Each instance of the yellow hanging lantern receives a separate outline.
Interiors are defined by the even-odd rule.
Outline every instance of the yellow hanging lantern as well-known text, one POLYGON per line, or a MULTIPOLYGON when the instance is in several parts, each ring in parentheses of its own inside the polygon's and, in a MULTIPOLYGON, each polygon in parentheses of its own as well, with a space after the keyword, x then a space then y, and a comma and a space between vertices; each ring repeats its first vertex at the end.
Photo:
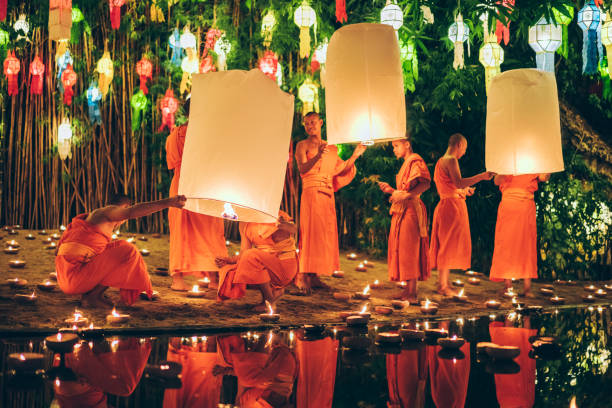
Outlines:
POLYGON ((314 25, 315 38, 316 40, 316 13, 305 0, 294 12, 294 23, 300 27, 300 52, 299 54, 300 58, 308 58, 310 54, 310 27, 314 25))
POLYGON ((64 118, 64 121, 59 125, 58 130, 58 153, 61 160, 72 157, 71 150, 71 145, 72 131, 71 126, 68 120, 64 118))
POLYGON ((160 7, 156 5, 155 1, 151 4, 150 11, 151 21, 156 22, 165 22, 165 19, 164 14, 160 7))
POLYGON ((309 77, 298 89, 298 97, 302 103, 302 115, 305 115, 310 112, 319 112, 318 88, 309 77))
POLYGON ((276 20, 273 13, 270 9, 263 18, 262 21, 261 34, 263 38, 263 44, 266 48, 270 47, 272 41, 273 31, 276 24, 276 20))
POLYGON ((105 98, 109 91, 109 88, 112 82, 113 78, 113 70, 114 72, 113 62, 108 51, 105 51, 102 57, 97 64, 96 70, 99 74, 99 79, 98 83, 103 98, 105 98))
POLYGON ((180 84, 180 93, 182 94, 188 91, 191 84, 192 74, 198 72, 199 68, 199 60, 196 53, 192 53, 192 56, 187 56, 183 58, 181 66, 183 73, 182 80, 180 84))
POLYGON ((479 60, 485 68, 485 80, 486 90, 488 93, 489 86, 492 79, 501 72, 500 66, 504 59, 504 52, 500 45, 498 44, 496 35, 493 33, 488 37, 488 41, 484 43, 479 52, 479 60))

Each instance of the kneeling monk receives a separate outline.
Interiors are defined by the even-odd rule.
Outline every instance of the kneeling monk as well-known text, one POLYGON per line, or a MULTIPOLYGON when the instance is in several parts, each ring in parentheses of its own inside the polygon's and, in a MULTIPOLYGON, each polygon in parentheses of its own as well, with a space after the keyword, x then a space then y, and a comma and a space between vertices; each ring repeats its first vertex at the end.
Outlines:
POLYGON ((273 305, 283 292, 283 288, 292 282, 298 271, 298 265, 295 241, 296 227, 292 222, 289 215, 281 211, 279 213, 278 223, 240 223, 241 247, 240 255, 229 258, 217 258, 217 264, 220 268, 220 282, 217 296, 221 300, 241 298, 245 295, 247 284, 256 285, 262 294, 262 303, 254 308, 257 310, 265 311, 265 300, 273 305))
POLYGON ((56 267, 58 283, 62 291, 67 294, 81 294, 84 303, 94 306, 101 306, 111 304, 103 296, 104 291, 110 286, 119 288, 122 301, 128 305, 132 305, 143 290, 152 296, 152 288, 145 263, 137 248, 129 242, 121 240, 110 241, 113 232, 128 219, 145 216, 169 207, 183 207, 186 200, 184 196, 177 196, 156 201, 130 205, 130 199, 123 195, 117 195, 111 200, 109 205, 75 217, 69 225, 59 241, 56 253, 56 267))

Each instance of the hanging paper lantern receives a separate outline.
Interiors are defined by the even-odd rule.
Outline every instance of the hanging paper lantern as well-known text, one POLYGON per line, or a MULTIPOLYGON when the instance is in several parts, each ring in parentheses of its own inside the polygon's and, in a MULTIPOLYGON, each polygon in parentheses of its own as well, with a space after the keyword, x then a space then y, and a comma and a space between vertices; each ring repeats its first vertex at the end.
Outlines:
POLYGON ((0 0, 0 21, 4 21, 6 19, 7 11, 7 4, 8 0, 0 0))
POLYGON ((180 84, 180 94, 186 93, 191 82, 192 74, 197 73, 199 69, 199 61, 195 53, 190 57, 188 56, 184 57, 181 66, 183 73, 182 80, 180 84))
POLYGON ((195 36, 191 33, 188 26, 187 25, 184 29, 183 33, 180 37, 180 44, 181 48, 186 50, 189 49, 196 49, 197 43, 195 36))
POLYGON ((500 66, 504 59, 504 51, 498 43, 495 35, 491 35, 480 49, 479 56, 479 60, 485 69, 485 82, 487 93, 492 79, 501 72, 500 66))
POLYGON ((420 8, 423 15, 423 19, 425 23, 429 24, 433 24, 435 20, 433 14, 431 10, 428 6, 422 4, 420 8))
POLYGON ((178 108, 178 102, 174 95, 173 90, 169 87, 166 92, 164 97, 161 102, 162 123, 158 131, 162 131, 166 126, 170 132, 174 128, 175 120, 175 114, 178 108))
POLYGON ((231 51, 232 47, 230 43, 224 33, 216 42, 214 46, 214 51, 217 55, 217 63, 220 71, 223 71, 227 69, 227 65, 226 63, 227 57, 231 51))
POLYGON ((29 24, 26 20, 26 18, 25 14, 20 14, 18 20, 14 23, 13 27, 16 32, 18 33, 17 40, 18 41, 23 38, 26 39, 29 32, 29 24))
POLYGON ((101 91, 103 100, 109 92, 109 88, 112 82, 114 73, 114 69, 113 62, 110 57, 110 53, 107 51, 105 51, 102 57, 97 64, 96 70, 99 74, 99 87, 101 91))
POLYGON ((169 38, 169 44, 172 51, 171 63, 176 66, 180 66, 183 56, 183 51, 180 44, 180 34, 178 28, 175 28, 169 38))
POLYGON ((343 23, 347 22, 346 1, 344 0, 336 0, 336 18, 338 22, 343 23))
POLYGON ((610 76, 609 71, 608 58, 605 57, 601 59, 599 66, 599 71, 601 76, 602 82, 602 98, 607 101, 612 101, 612 90, 610 76))
POLYGON ((280 62, 278 62, 277 65, 276 76, 276 80, 279 87, 281 87, 283 84, 283 70, 282 66, 280 62))
POLYGON ((102 95, 98 87, 97 83, 92 82, 89 87, 86 94, 87 94, 88 112, 90 121, 93 125, 102 123, 101 118, 99 103, 102 99, 102 95))
POLYGON ((566 14, 563 14, 559 9, 553 8, 553 13, 556 23, 562 25, 562 43, 560 48, 556 51, 565 58, 567 59, 568 53, 568 26, 573 19, 574 13, 574 7, 571 5, 564 5, 564 10, 566 14))
POLYGON ((261 34, 263 38, 263 44, 266 48, 270 47, 272 41, 274 28, 276 24, 276 20, 273 13, 270 9, 262 19, 261 34))
POLYGON ((71 149, 72 130, 69 122, 65 119, 58 127, 58 153, 61 160, 65 160, 67 158, 72 158, 71 149))
POLYGON ((165 21, 165 17, 163 12, 161 8, 156 4, 156 1, 153 1, 150 8, 150 13, 151 21, 154 22, 163 22, 165 21))
POLYGON ((121 7, 125 4, 125 0, 109 0, 110 17, 111 21, 111 25, 113 29, 117 29, 120 27, 121 17, 121 7))
POLYGON ((536 53, 536 61, 538 69, 550 72, 554 72, 554 55, 556 50, 558 49, 562 42, 562 29, 560 25, 556 25, 547 21, 543 16, 535 25, 529 28, 529 44, 536 53))
POLYGON ((314 55, 316 56, 316 60, 321 64, 325 64, 327 59, 328 40, 326 39, 323 41, 316 47, 314 55))
POLYGON ((598 69, 598 64, 603 55, 603 51, 600 39, 602 14, 600 10, 595 4, 593 0, 588 0, 578 14, 577 18, 578 24, 583 31, 583 74, 592 75, 596 73, 598 69))
POLYGON ((72 24, 73 23, 78 23, 84 20, 84 16, 80 9, 76 7, 73 7, 71 11, 72 24))
POLYGON ((303 1, 301 5, 294 12, 294 23, 300 27, 300 47, 299 58, 308 58, 310 54, 310 27, 314 26, 315 37, 316 35, 316 12, 310 7, 306 1, 303 1))
MULTIPOLYGON (((464 68, 464 57, 463 42, 469 39, 469 27, 463 21, 462 16, 459 12, 456 17, 454 23, 449 27, 448 34, 449 39, 453 42, 454 46, 454 55, 453 66, 455 70, 464 68)), ((469 40, 468 42, 468 53, 469 51, 469 40)))
MULTIPOLYGON (((507 25, 505 25, 498 20, 496 26, 496 33, 497 40, 499 44, 503 40, 505 45, 507 45, 509 41, 510 34, 509 29, 510 22, 508 21, 507 25)), ((502 0, 503 5, 509 13, 512 11, 515 4, 515 0, 502 0)))
POLYGON ((72 88, 77 82, 77 76, 76 72, 72 69, 72 65, 70 63, 62 73, 61 81, 64 88, 64 103, 69 106, 71 105, 74 92, 72 88))
POLYGON ((142 90, 145 95, 148 94, 147 81, 152 79, 152 71, 153 67, 151 61, 144 54, 140 61, 137 62, 136 67, 136 71, 139 76, 140 85, 140 89, 142 90))
POLYGON ((298 98, 302 103, 302 115, 305 115, 310 112, 319 112, 318 87, 314 84, 310 78, 307 78, 304 82, 298 89, 298 98))
POLYGON ((612 58, 612 20, 606 22, 603 26, 601 30, 601 41, 603 45, 606 48, 606 52, 608 59, 612 58))
POLYGON ((214 60, 211 54, 207 54, 206 56, 201 59, 199 71, 201 73, 214 72, 216 71, 216 67, 214 64, 214 60))
POLYGON ((72 22, 72 0, 49 0, 49 39, 57 41, 62 40, 68 40, 70 37, 72 22))
POLYGON ((17 81, 20 68, 20 61, 16 57, 13 51, 9 51, 3 65, 4 69, 4 74, 6 75, 8 84, 8 95, 13 96, 18 94, 18 85, 17 81))
POLYGON ((400 56, 402 63, 404 82, 405 87, 413 93, 415 90, 415 85, 418 78, 418 58, 416 46, 413 40, 406 40, 400 47, 400 56))
POLYGON ((45 66, 38 55, 36 55, 30 66, 31 81, 30 86, 30 93, 34 95, 41 95, 43 86, 43 75, 45 71, 45 66))
POLYGON ((380 12, 380 23, 392 26, 396 32, 402 27, 403 23, 403 12, 401 8, 396 4, 395 0, 387 0, 386 5, 380 12))
POLYGON ((142 113, 147 108, 148 100, 141 89, 132 96, 130 103, 132 108, 132 130, 135 131, 140 129, 142 113))
POLYGON ((276 74, 278 67, 278 58, 274 52, 267 50, 259 60, 259 68, 265 75, 274 80, 276 79, 276 74))
POLYGON ((215 49, 214 48, 217 41, 223 34, 222 30, 212 28, 207 31, 206 35, 205 46, 205 50, 215 49))
MULTIPOLYGON (((58 87, 62 93, 63 91, 63 87, 61 81, 61 76, 63 72, 69 64, 73 64, 73 59, 68 49, 66 49, 64 53, 59 56, 56 60, 56 67, 58 83, 58 87)), ((64 44, 66 43, 60 42, 59 44, 64 44)))
POLYGON ((9 33, 4 30, 0 28, 0 47, 5 47, 8 43, 10 38, 9 33))

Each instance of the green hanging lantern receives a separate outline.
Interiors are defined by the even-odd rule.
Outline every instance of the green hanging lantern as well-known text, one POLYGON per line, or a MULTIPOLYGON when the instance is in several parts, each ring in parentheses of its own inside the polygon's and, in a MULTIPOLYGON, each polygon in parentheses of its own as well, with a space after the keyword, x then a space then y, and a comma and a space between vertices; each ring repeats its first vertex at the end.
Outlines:
POLYGON ((73 23, 77 23, 81 22, 84 18, 84 16, 79 8, 73 7, 71 13, 72 21, 73 23))
POLYGON ((81 35, 84 27, 89 34, 88 26, 87 21, 85 21, 83 14, 79 8, 74 7, 71 12, 72 22, 71 34, 70 41, 73 44, 77 44, 81 35))
POLYGON ((9 33, 2 29, 0 29, 0 47, 4 47, 8 44, 10 37, 9 38, 9 33))
POLYGON ((418 78, 418 58, 416 46, 413 40, 407 40, 402 42, 400 49, 400 55, 402 62, 403 75, 405 88, 413 92, 415 91, 415 85, 418 78))
POLYGON ((562 25, 562 42, 561 46, 557 50, 557 52, 566 59, 568 55, 568 25, 572 22, 574 15, 574 5, 565 4, 564 7, 565 14, 558 9, 553 7, 553 13, 556 23, 562 25))
POLYGON ((136 131, 140 129, 141 119, 141 113, 146 110, 148 102, 146 95, 140 90, 133 95, 130 102, 132 109, 132 130, 136 131))
POLYGON ((608 61, 607 57, 603 57, 600 61, 598 69, 600 73, 602 81, 602 98, 607 101, 612 100, 612 94, 609 71, 608 61))

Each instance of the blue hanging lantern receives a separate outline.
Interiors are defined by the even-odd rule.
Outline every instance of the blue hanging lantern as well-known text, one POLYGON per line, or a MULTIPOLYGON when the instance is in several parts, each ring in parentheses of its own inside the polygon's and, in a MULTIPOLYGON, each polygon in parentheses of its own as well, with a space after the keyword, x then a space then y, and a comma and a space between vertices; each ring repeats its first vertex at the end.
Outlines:
POLYGON ((175 28, 172 34, 169 39, 169 45, 172 50, 171 63, 176 66, 180 66, 182 61, 183 55, 183 50, 181 47, 180 34, 178 28, 175 28))
POLYGON ((68 49, 66 49, 65 53, 58 58, 56 62, 57 66, 57 85, 59 90, 63 95, 64 89, 61 79, 62 73, 66 69, 68 65, 73 65, 73 59, 68 49))
POLYGON ((99 103, 102 98, 101 92, 96 82, 92 82, 89 87, 87 91, 87 97, 88 109, 89 117, 90 121, 93 125, 102 123, 101 118, 99 103))
POLYGON ((602 13, 593 0, 588 0, 578 14, 577 18, 578 24, 583 31, 583 73, 587 75, 592 75, 598 72, 599 62, 603 55, 603 48, 601 40, 602 13))

